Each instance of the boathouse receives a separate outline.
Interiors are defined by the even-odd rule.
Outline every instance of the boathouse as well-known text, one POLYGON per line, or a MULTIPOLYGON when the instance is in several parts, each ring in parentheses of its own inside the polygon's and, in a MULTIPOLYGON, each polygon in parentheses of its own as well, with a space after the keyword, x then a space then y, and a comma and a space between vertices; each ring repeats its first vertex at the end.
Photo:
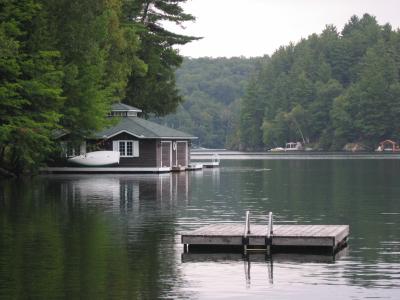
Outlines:
POLYGON ((68 146, 68 138, 66 134, 59 140, 62 140, 64 157, 70 157, 92 151, 111 150, 120 152, 120 158, 119 167, 140 168, 170 168, 174 166, 187 166, 190 162, 190 153, 191 141, 197 138, 189 134, 149 121, 138 116, 142 111, 139 109, 122 103, 112 104, 112 109, 110 113, 110 118, 116 118, 119 120, 113 125, 93 134, 77 147, 72 147, 68 146))

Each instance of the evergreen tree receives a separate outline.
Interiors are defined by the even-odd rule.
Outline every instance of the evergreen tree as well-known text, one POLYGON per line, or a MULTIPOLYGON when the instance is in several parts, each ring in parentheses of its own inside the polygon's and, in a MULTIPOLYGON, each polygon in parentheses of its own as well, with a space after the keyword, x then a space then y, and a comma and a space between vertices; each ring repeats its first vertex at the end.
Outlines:
POLYGON ((139 52, 139 58, 145 62, 147 66, 147 71, 144 75, 136 70, 132 70, 128 83, 126 97, 124 102, 141 108, 145 114, 154 114, 158 116, 162 116, 175 111, 182 98, 176 87, 175 76, 175 71, 182 64, 182 58, 174 47, 176 45, 183 45, 198 38, 173 33, 162 26, 162 22, 173 22, 180 25, 185 22, 195 20, 192 15, 184 13, 181 4, 188 0, 143 0, 131 1, 126 0, 124 9, 125 17, 126 22, 135 22, 140 29, 139 33, 141 41, 141 48, 139 52))
POLYGON ((122 4, 120 0, 46 0, 48 4, 48 9, 54 16, 52 25, 55 29, 53 38, 56 42, 56 46, 62 54, 64 65, 65 79, 63 83, 63 90, 66 101, 62 111, 62 125, 77 139, 81 139, 104 126, 106 116, 110 108, 111 103, 120 101, 125 95, 125 90, 128 76, 133 68, 142 71, 146 66, 135 56, 140 42, 132 24, 125 25, 122 21, 122 4))
MULTIPOLYGON (((0 168, 8 169, 18 174, 25 169, 31 169, 38 166, 47 156, 53 148, 51 137, 52 131, 58 127, 58 121, 61 116, 58 112, 63 103, 61 84, 63 74, 59 60, 60 53, 52 49, 48 44, 34 42, 40 39, 41 32, 36 30, 38 25, 47 24, 46 15, 38 1, 33 0, 3 1, 0 11, 0 128, 0 168)), ((45 32, 48 27, 40 28, 45 32)))
POLYGON ((261 107, 265 109, 262 123, 263 143, 268 147, 276 147, 294 139, 309 143, 317 148, 340 150, 348 142, 361 142, 372 149, 383 139, 395 139, 399 137, 397 122, 393 122, 399 112, 399 79, 400 63, 399 31, 393 31, 389 25, 380 26, 374 17, 365 14, 361 19, 354 15, 339 34, 334 26, 327 26, 320 35, 314 34, 296 44, 278 49, 272 56, 270 60, 264 63, 263 70, 252 82, 252 87, 243 98, 241 118, 249 122, 242 122, 240 129, 247 134, 241 136, 241 142, 250 149, 260 148, 260 135, 253 128, 258 128, 260 122, 255 113, 261 107))

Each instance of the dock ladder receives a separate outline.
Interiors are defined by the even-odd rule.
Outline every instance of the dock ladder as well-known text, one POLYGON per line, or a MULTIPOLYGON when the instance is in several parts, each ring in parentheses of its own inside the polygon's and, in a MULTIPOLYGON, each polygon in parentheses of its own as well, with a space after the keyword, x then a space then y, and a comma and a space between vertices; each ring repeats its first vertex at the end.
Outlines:
POLYGON ((243 243, 244 251, 245 255, 249 250, 266 250, 269 254, 272 243, 273 233, 273 216, 272 212, 269 212, 268 217, 268 224, 267 231, 265 239, 265 244, 266 248, 264 249, 248 249, 249 241, 249 237, 251 234, 250 216, 250 212, 246 210, 245 225, 242 242, 243 243))

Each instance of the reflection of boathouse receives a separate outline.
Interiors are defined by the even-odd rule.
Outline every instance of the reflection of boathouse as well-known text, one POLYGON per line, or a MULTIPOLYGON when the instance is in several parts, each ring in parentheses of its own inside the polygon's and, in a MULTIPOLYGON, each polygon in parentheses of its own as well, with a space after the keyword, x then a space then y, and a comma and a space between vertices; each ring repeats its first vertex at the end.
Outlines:
POLYGON ((189 191, 190 179, 190 174, 186 172, 180 173, 170 173, 157 175, 153 174, 139 175, 98 175, 90 177, 77 175, 65 177, 58 177, 63 179, 62 188, 63 198, 74 205, 82 204, 92 206, 106 211, 121 212, 127 212, 138 211, 142 205, 156 201, 157 205, 164 207, 168 207, 178 203, 185 203, 189 201, 190 197, 189 191))
POLYGON ((102 130, 87 138, 85 142, 79 145, 73 145, 69 140, 69 134, 64 134, 59 136, 64 152, 64 157, 69 157, 87 153, 88 152, 103 150, 108 151, 118 151, 120 155, 119 167, 142 168, 153 168, 155 172, 160 168, 170 168, 174 166, 188 166, 190 159, 190 154, 191 140, 196 138, 195 137, 180 131, 160 125, 137 116, 141 110, 131 106, 120 103, 112 105, 111 118, 118 120, 113 125, 102 130))

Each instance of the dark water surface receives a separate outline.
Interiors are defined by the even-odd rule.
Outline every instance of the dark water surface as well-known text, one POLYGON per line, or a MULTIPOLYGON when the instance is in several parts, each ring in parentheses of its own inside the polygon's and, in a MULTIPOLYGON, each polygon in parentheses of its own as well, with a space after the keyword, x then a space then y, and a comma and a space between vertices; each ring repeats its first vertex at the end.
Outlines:
POLYGON ((209 169, 189 173, 154 175, 71 175, 43 176, 32 179, 0 182, 0 299, 19 299, 23 298, 50 299, 66 298, 71 299, 183 299, 356 299, 369 298, 400 299, 400 160, 304 160, 248 160, 222 161, 220 169, 209 169), (334 257, 327 255, 274 254, 271 259, 257 253, 244 260, 240 254, 183 254, 179 232, 213 222, 243 222, 245 209, 252 211, 254 222, 266 222, 265 214, 269 211, 275 212, 277 223, 320 224, 349 224, 351 233, 348 247, 334 257))

